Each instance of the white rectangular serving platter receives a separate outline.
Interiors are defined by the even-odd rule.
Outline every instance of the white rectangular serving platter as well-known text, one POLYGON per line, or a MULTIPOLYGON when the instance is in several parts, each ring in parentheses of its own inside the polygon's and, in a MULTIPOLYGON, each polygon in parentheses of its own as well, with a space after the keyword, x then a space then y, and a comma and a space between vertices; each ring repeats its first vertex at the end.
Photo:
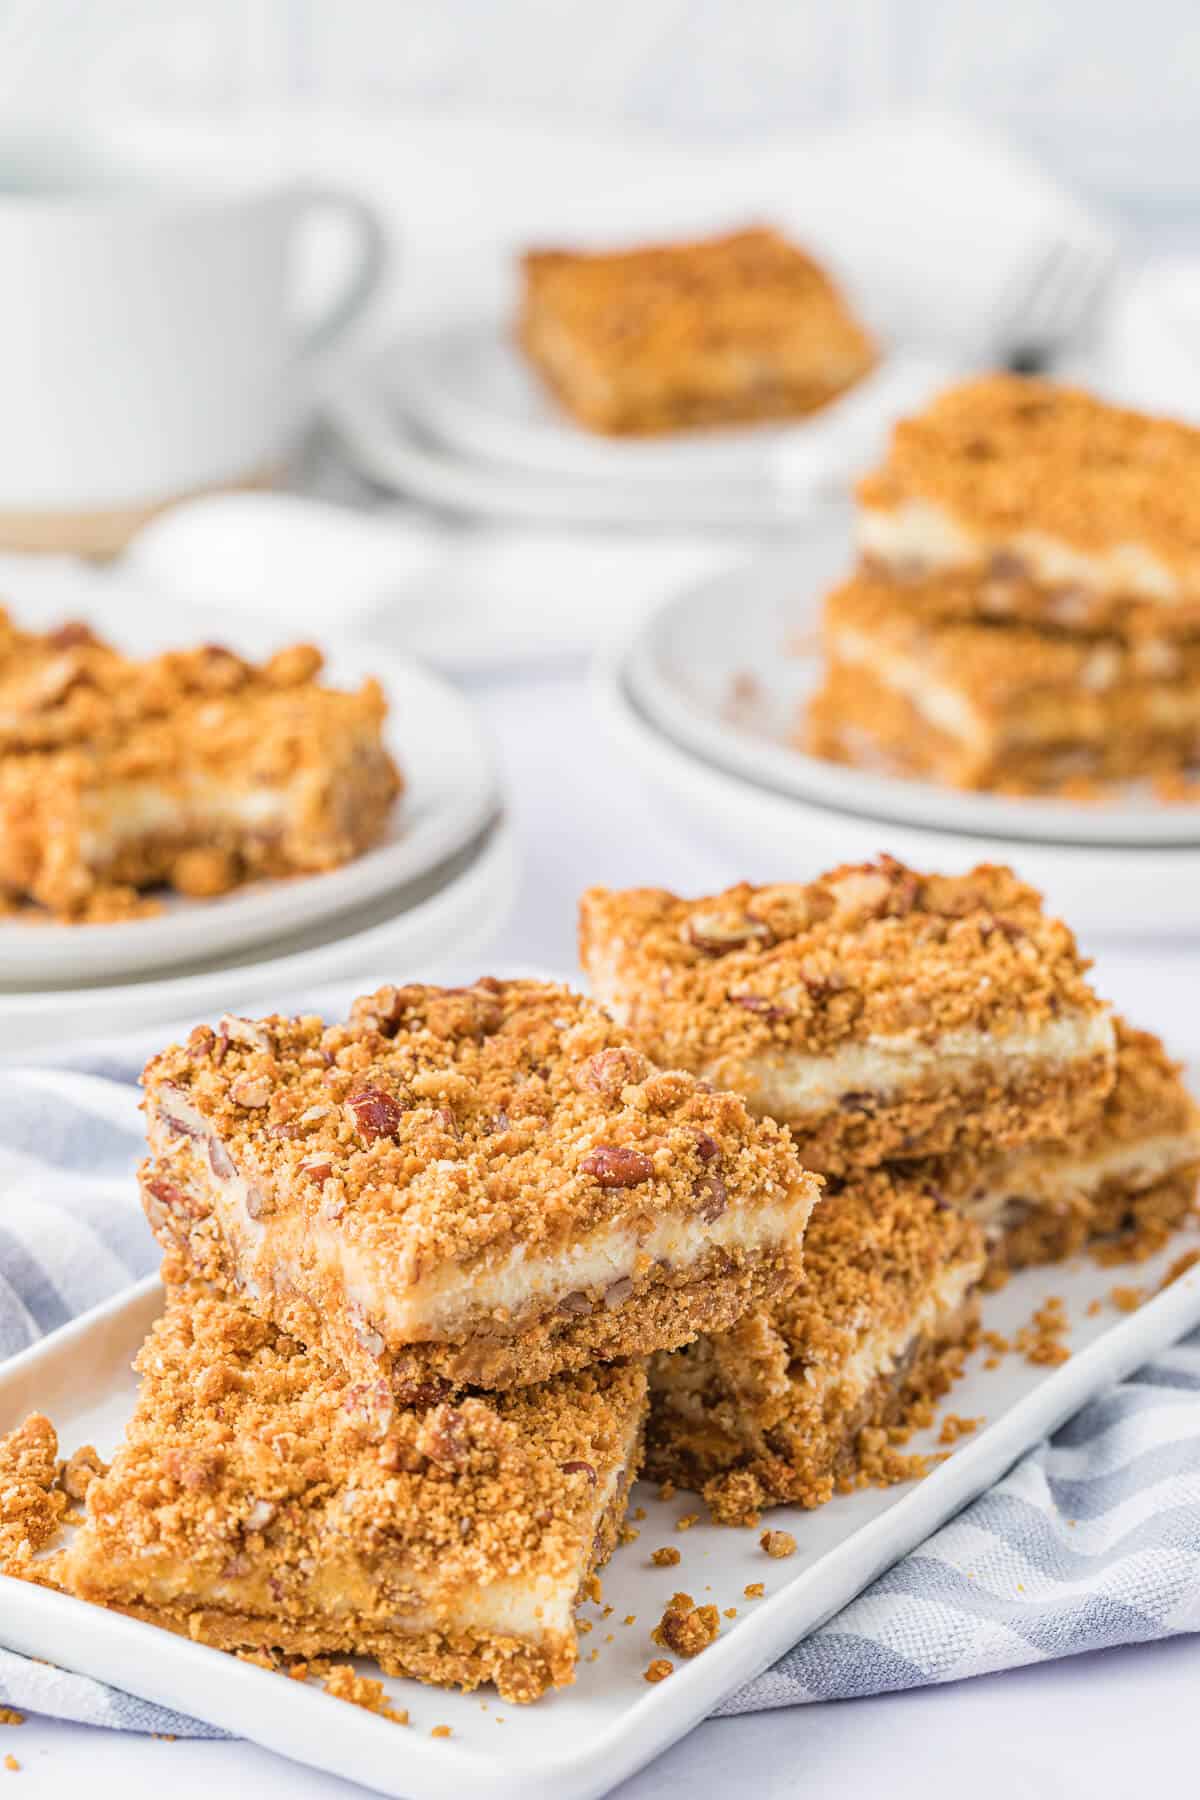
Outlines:
MULTIPOLYGON (((492 1691, 465 1697, 399 1680, 386 1683, 394 1703, 411 1711, 408 1729, 214 1650, 60 1595, 0 1576, 0 1642, 208 1721, 299 1761, 410 1800, 516 1800, 534 1791, 550 1800, 590 1800, 607 1792, 681 1736, 1006 1471, 1024 1451, 1055 1429, 1093 1395, 1121 1379, 1200 1323, 1200 1264, 1160 1293, 1162 1276, 1194 1236, 1180 1234, 1158 1257, 1136 1268, 1101 1268, 1088 1259, 1022 1274, 985 1301, 985 1324, 1010 1337, 1052 1293, 1063 1296, 1070 1320, 1071 1359, 1054 1369, 1032 1367, 1014 1352, 988 1371, 979 1352, 942 1409, 987 1421, 920 1483, 838 1497, 816 1513, 781 1508, 765 1519, 794 1533, 799 1551, 789 1560, 770 1560, 759 1547, 757 1531, 721 1529, 701 1521, 681 1534, 675 1521, 704 1507, 683 1491, 667 1503, 642 1483, 632 1503, 645 1509, 638 1540, 619 1549, 603 1576, 603 1603, 580 1608, 590 1624, 574 1686, 525 1709, 500 1702, 492 1691), (676 1589, 739 1611, 710 1649, 655 1686, 642 1673, 658 1652, 648 1635, 676 1589), (1152 1296, 1132 1315, 1118 1312, 1108 1295, 1117 1283, 1135 1283, 1152 1296), (678 1567, 652 1567, 649 1552, 665 1543, 679 1547, 678 1567), (762 1581, 766 1598, 744 1600, 745 1585, 762 1581), (451 1738, 430 1736, 434 1725, 450 1725, 451 1738)), ((87 1315, 0 1368, 0 1433, 38 1409, 56 1421, 64 1454, 88 1440, 107 1455, 119 1440, 135 1394, 129 1363, 162 1302, 156 1277, 87 1315)), ((933 1447, 935 1431, 913 1448, 933 1447)))

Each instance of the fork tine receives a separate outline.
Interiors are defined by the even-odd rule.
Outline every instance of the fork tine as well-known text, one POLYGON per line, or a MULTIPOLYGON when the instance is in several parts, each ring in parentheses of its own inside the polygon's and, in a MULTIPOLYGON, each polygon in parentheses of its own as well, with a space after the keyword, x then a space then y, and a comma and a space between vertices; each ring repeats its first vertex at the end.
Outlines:
POLYGON ((998 296, 989 320, 990 348, 1004 351, 1006 347, 1023 336, 1031 305, 1045 280, 1049 269, 1057 257, 1060 245, 1056 242, 1040 247, 1033 257, 1014 268, 998 296))
POLYGON ((993 312, 991 324, 993 343, 1003 355, 1021 360, 1043 354, 1063 343, 1094 313, 1115 262, 1110 248, 1100 244, 1058 239, 1044 247, 1009 280, 993 312))

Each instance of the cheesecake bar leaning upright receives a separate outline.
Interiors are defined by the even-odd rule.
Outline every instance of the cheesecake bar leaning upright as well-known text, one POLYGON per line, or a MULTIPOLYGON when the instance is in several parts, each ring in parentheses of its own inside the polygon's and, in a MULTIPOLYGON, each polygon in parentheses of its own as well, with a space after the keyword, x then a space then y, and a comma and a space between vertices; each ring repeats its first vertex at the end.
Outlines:
POLYGON ((590 1369, 515 1392, 380 1414, 371 1394, 238 1305, 195 1288, 174 1290, 136 1360, 141 1383, 136 1410, 109 1469, 89 1483, 84 1522, 65 1552, 41 1574, 75 1594, 226 1650, 277 1650, 304 1658, 340 1654, 373 1656, 386 1672, 469 1689, 491 1680, 506 1700, 524 1702, 571 1680, 577 1655, 573 1607, 588 1576, 613 1550, 640 1459, 647 1379, 641 1362, 590 1369))
POLYGON ((991 375, 946 390, 923 412, 898 424, 883 464, 859 483, 859 547, 863 557, 896 581, 968 575, 954 591, 973 616, 1029 621, 1048 629, 1102 631, 1154 637, 1194 636, 1200 629, 1200 431, 1181 423, 1111 406, 1085 392, 1015 375, 991 375))
POLYGON ((809 1226, 803 1279, 794 1293, 685 1349, 651 1358, 651 1420, 648 1436, 648 1473, 702 1491, 719 1522, 746 1523, 767 1506, 791 1503, 813 1508, 828 1500, 838 1486, 905 1473, 888 1462, 886 1428, 907 1423, 947 1389, 962 1360, 957 1350, 977 1319, 974 1290, 985 1269, 986 1255, 981 1227, 947 1204, 932 1181, 920 1171, 877 1169, 830 1185, 809 1226))
POLYGON ((382 737, 387 704, 377 682, 369 679, 354 693, 321 683, 322 656, 312 645, 293 644, 257 665, 216 644, 141 660, 129 659, 76 622, 46 634, 24 632, 0 611, 0 898, 39 903, 64 919, 110 917, 135 906, 135 891, 165 884, 194 895, 212 895, 247 879, 329 869, 358 855, 381 838, 402 782, 382 737))
POLYGON ((591 890, 581 899, 580 952, 595 996, 652 1057, 744 1094, 753 1110, 790 1126, 807 1166, 829 1173, 958 1149, 1005 1147, 1070 1135, 1091 1122, 1115 1079, 1113 1022, 1084 977, 1088 966, 1066 925, 1045 915, 1039 895, 1005 868, 984 865, 963 876, 922 875, 884 856, 877 863, 843 867, 809 884, 740 885, 710 898, 689 901, 662 890, 591 890))
POLYGON ((822 634, 826 663, 823 685, 805 708, 801 747, 827 758, 969 788, 1055 789, 1075 778, 1107 781, 1178 771, 1200 760, 1200 639, 1098 637, 1045 631, 1020 622, 1000 627, 972 615, 975 591, 964 576, 900 583, 868 570, 837 589, 825 600, 822 634))
POLYGON ((523 296, 517 336, 530 361, 562 404, 586 427, 603 433, 638 435, 802 415, 828 402, 867 372, 877 358, 874 346, 823 269, 778 232, 757 227, 698 242, 599 252, 535 250, 522 258, 523 296))
POLYGON ((357 1002, 347 1023, 327 1027, 317 1018, 225 1019, 152 1060, 144 1075, 150 1158, 141 1173, 142 1198, 155 1233, 195 1271, 362 1380, 403 1400, 427 1399, 459 1384, 500 1389, 541 1380, 562 1370, 686 1342, 702 1330, 719 1329, 797 1279, 803 1231, 820 1184, 802 1169, 786 1130, 753 1117, 739 1097, 710 1091, 690 1074, 657 1070, 598 1008, 555 984, 483 979, 470 988, 388 987, 357 1002))
POLYGON ((996 1270, 1060 1260, 1094 1241, 1128 1238, 1137 1255, 1158 1247, 1195 1212, 1200 1171, 1200 1109, 1184 1083, 1181 1067, 1170 1059, 1158 1037, 1117 1020, 1116 1082, 1094 1122, 1065 1141, 1040 1144, 929 1169, 929 1177, 946 1199, 983 1225, 996 1270))

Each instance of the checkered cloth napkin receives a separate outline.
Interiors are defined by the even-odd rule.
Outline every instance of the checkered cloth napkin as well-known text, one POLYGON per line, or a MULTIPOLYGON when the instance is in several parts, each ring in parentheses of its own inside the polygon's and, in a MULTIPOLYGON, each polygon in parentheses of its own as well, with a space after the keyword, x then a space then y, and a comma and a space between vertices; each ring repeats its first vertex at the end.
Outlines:
MULTIPOLYGON (((940 1683, 1091 1650, 1200 1630, 1200 1330, 1086 1408, 973 1504, 718 1710, 730 1714, 940 1683)), ((169 1038, 161 1028, 145 1040, 124 1039, 36 1069, 0 1071, 0 1358, 13 1354, 153 1269, 159 1256, 142 1217, 131 1176, 143 1146, 134 1083, 145 1058, 169 1038)), ((211 1727, 0 1648, 0 1703, 93 1725, 207 1737, 224 1735, 211 1727)), ((341 990, 307 998, 306 1008, 343 1016, 349 996, 341 990)))

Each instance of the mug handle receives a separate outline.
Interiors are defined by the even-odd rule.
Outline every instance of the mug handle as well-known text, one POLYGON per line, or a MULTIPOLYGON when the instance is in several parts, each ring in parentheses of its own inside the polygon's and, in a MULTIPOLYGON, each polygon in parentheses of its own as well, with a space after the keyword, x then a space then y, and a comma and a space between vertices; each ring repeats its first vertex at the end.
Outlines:
POLYGON ((378 212, 358 195, 334 185, 305 184, 298 197, 297 221, 317 211, 330 211, 340 214, 350 223, 357 241, 355 260, 339 293, 335 294, 322 313, 302 330, 297 353, 304 360, 329 349, 363 311, 381 283, 390 258, 388 237, 378 212))

